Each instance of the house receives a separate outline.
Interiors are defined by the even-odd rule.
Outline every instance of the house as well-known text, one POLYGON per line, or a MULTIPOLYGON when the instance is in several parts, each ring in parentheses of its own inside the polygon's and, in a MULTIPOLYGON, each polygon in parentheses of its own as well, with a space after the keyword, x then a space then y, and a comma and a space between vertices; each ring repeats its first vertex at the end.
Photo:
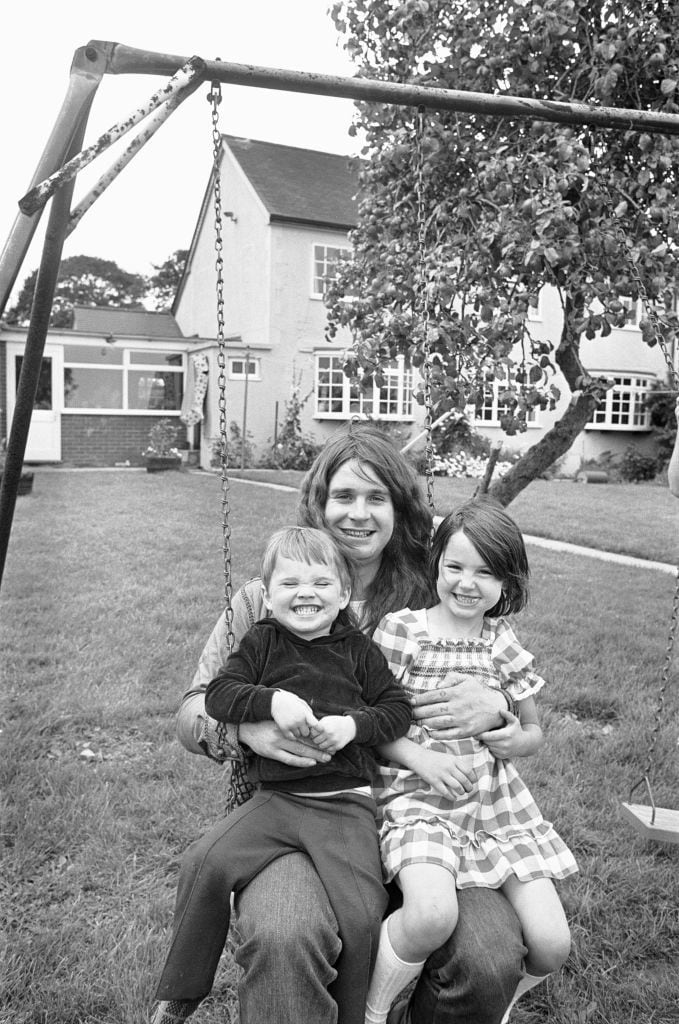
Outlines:
MULTIPOLYGON (((110 466, 117 463, 141 465, 150 427, 162 416, 179 418, 184 400, 189 356, 214 340, 185 339, 173 315, 139 310, 75 306, 73 328, 49 328, 25 456, 25 462, 65 463, 76 466, 110 466)), ((28 329, 0 323, 0 346, 5 356, 0 359, 1 435, 5 437, 14 409, 17 382, 28 329)))
MULTIPOLYGON (((75 465, 138 464, 151 423, 160 416, 185 417, 187 445, 200 450, 200 465, 209 467, 212 443, 220 431, 220 379, 224 389, 227 427, 231 440, 246 436, 260 456, 274 444, 294 387, 302 398, 301 428, 321 443, 354 415, 395 422, 414 434, 422 429, 423 410, 413 399, 417 373, 399 360, 386 370, 386 385, 364 392, 343 375, 344 350, 352 344, 350 334, 340 332, 330 345, 325 338, 324 286, 349 248, 349 233, 357 219, 358 164, 349 157, 223 135, 220 168, 221 232, 216 236, 212 178, 205 192, 180 285, 170 313, 77 307, 73 330, 50 330, 45 351, 46 364, 31 428, 26 461, 63 461, 75 465), (222 266, 223 367, 218 345, 218 297, 216 263, 222 266)), ((563 461, 563 472, 574 475, 584 460, 595 459, 605 451, 621 452, 631 441, 641 449, 652 450, 654 441, 643 399, 653 383, 667 379, 663 353, 642 343, 639 327, 640 309, 631 305, 626 326, 581 345, 583 364, 594 374, 612 377, 615 385, 563 461)), ((530 447, 562 414, 571 396, 562 381, 561 398, 554 412, 535 410, 525 433, 508 438, 500 428, 499 389, 490 388, 484 408, 470 414, 480 432, 514 450, 530 447)), ((556 292, 546 287, 528 317, 528 329, 535 338, 559 337, 561 312, 556 292)), ((11 415, 16 373, 26 331, 3 326, 0 331, 9 359, 2 362, 4 405, 11 415)))
MULTIPOLYGON (((339 334, 331 346, 325 339, 324 278, 332 276, 339 256, 349 247, 348 234, 356 219, 357 166, 346 157, 223 135, 221 174, 224 313, 226 328, 233 340, 225 346, 226 421, 250 436, 260 452, 274 441, 294 384, 305 398, 301 427, 321 442, 354 415, 396 421, 414 432, 422 428, 423 411, 411 398, 416 381, 412 370, 398 362, 388 370, 386 387, 364 394, 343 375, 343 351, 352 344, 349 334, 339 334)), ((663 353, 642 343, 638 324, 641 311, 634 308, 625 327, 613 330, 608 338, 582 342, 583 362, 593 374, 613 377, 615 384, 593 421, 577 439, 564 461, 564 473, 575 473, 583 461, 596 458, 605 451, 620 452, 632 441, 642 449, 652 450, 653 440, 643 398, 653 383, 667 379, 663 353)), ((215 320, 215 247, 214 214, 208 187, 195 231, 187 265, 172 311, 185 334, 213 335, 215 320)), ((508 438, 501 429, 498 389, 492 390, 475 420, 476 427, 492 440, 501 438, 508 449, 529 448, 562 414, 571 396, 557 374, 562 397, 554 412, 535 411, 525 433, 508 438)), ((529 330, 536 338, 559 337, 561 313, 556 291, 546 288, 529 316, 529 330)), ((205 465, 207 440, 218 433, 218 394, 213 386, 206 405, 202 460, 205 465)), ((219 373, 211 353, 211 378, 219 373)))
MULTIPOLYGON (((221 166, 223 290, 225 327, 232 338, 225 350, 226 418, 232 438, 235 430, 253 441, 260 455, 274 443, 294 386, 303 398, 302 429, 321 442, 354 412, 366 411, 365 402, 352 391, 342 371, 343 352, 352 342, 346 331, 332 347, 325 341, 326 311, 323 301, 325 280, 333 275, 340 255, 349 250, 348 233, 356 221, 357 166, 348 157, 223 135, 221 166)), ((182 280, 172 309, 184 333, 215 334, 215 218, 210 184, 203 201, 182 280)), ((219 431, 218 390, 211 387, 203 427, 201 462, 205 464, 210 441, 219 431)), ((412 399, 409 393, 409 374, 402 374, 398 404, 392 414, 412 420, 412 399)), ((219 373, 215 352, 210 354, 210 378, 214 382, 219 373)))

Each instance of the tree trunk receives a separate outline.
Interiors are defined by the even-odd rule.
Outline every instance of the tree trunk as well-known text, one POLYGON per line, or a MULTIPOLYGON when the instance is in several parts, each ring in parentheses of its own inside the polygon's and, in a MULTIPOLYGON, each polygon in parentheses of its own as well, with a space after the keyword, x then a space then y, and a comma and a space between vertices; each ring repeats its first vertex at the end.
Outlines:
POLYGON ((487 494, 505 507, 529 484, 543 473, 562 455, 568 450, 589 420, 597 402, 593 395, 581 393, 575 397, 561 419, 501 478, 491 485, 487 494))

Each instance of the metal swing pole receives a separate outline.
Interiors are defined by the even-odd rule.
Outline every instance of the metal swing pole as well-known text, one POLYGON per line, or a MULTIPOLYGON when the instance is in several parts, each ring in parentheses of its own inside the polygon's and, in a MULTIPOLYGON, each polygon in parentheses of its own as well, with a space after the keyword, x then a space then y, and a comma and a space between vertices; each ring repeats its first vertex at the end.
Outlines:
MULTIPOLYGON (((18 487, 33 409, 38 386, 43 354, 64 242, 67 235, 71 201, 75 184, 73 180, 56 193, 52 203, 34 295, 25 349, 17 389, 15 408, 7 443, 6 461, 0 484, 0 584, 3 576, 18 487)), ((90 106, 98 83, 90 82, 87 90, 70 89, 60 117, 69 140, 63 155, 69 156, 77 152, 82 145, 90 106)), ((39 214, 15 235, 16 244, 27 248, 39 218, 39 214)), ((44 162, 58 158, 56 151, 46 151, 44 162)), ((20 265, 20 260, 14 272, 14 277, 8 273, 10 291, 20 265)))

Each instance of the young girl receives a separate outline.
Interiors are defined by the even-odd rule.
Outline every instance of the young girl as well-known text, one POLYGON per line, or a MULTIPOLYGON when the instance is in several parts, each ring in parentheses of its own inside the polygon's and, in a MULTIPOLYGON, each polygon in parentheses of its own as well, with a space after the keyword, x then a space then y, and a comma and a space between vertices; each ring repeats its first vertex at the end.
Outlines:
POLYGON ((426 958, 447 939, 457 925, 457 889, 478 886, 502 889, 519 917, 527 950, 525 973, 511 1003, 561 965, 568 955, 571 935, 551 878, 563 878, 577 870, 575 860, 550 823, 544 820, 509 757, 532 755, 544 742, 533 698, 545 682, 533 671, 533 657, 520 646, 504 615, 522 610, 527 600, 528 563, 521 533, 511 517, 488 501, 471 501, 444 519, 436 532, 428 565, 438 598, 436 606, 418 611, 404 610, 385 616, 374 635, 392 670, 411 695, 448 684, 453 674, 474 676, 506 695, 505 726, 472 738, 443 741, 431 739, 425 728, 413 723, 407 736, 378 748, 391 763, 382 769, 375 792, 380 816, 382 857, 387 881, 395 878, 403 894, 403 905, 383 922, 377 961, 369 990, 366 1024, 384 1023, 394 996, 419 973, 426 958))

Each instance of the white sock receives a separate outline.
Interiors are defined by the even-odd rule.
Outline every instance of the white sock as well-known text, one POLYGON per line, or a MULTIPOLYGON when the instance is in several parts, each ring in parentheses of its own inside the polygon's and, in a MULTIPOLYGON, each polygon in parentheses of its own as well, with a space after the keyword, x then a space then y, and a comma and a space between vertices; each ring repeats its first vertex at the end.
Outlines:
POLYGON ((511 1010, 517 1001, 523 994, 536 986, 545 980, 546 975, 539 976, 535 976, 525 973, 518 983, 517 987, 507 1010, 500 1024, 509 1024, 511 1010))
POLYGON ((376 963, 371 979, 367 1000, 365 1024, 385 1024, 393 1000, 406 985, 420 974, 425 962, 411 963, 404 961, 395 953, 388 935, 388 918, 382 925, 376 963))

